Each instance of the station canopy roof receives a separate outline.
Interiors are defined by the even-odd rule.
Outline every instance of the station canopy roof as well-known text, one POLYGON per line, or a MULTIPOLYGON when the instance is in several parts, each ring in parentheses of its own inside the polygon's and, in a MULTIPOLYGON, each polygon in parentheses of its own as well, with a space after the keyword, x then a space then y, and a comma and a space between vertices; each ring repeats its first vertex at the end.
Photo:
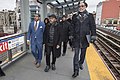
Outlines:
POLYGON ((49 4, 58 9, 61 9, 61 11, 64 7, 65 11, 74 11, 78 10, 78 5, 80 1, 85 1, 83 0, 46 0, 50 2, 46 3, 49 4))

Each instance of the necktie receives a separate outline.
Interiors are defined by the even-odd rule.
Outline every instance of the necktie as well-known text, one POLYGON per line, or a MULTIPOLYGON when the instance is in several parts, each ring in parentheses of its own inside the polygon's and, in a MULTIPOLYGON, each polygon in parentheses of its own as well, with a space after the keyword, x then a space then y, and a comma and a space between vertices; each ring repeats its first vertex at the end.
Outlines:
POLYGON ((37 20, 35 23, 34 29, 36 32, 37 28, 37 20))

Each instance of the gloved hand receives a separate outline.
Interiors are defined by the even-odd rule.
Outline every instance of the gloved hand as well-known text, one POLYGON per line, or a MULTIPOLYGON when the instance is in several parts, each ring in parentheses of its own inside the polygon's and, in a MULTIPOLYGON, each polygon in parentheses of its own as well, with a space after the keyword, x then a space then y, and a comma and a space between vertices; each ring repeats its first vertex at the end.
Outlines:
POLYGON ((90 42, 93 43, 95 42, 96 38, 96 36, 91 36, 91 38, 90 42))

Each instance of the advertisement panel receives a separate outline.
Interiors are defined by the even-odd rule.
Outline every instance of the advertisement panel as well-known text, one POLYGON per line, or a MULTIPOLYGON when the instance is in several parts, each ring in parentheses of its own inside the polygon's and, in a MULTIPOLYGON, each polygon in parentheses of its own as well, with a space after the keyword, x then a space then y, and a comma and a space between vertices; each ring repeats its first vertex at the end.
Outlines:
POLYGON ((9 50, 21 45, 22 44, 24 44, 24 36, 17 36, 17 37, 9 39, 8 42, 8 48, 9 50))
POLYGON ((8 49, 8 42, 7 41, 5 42, 0 42, 0 54, 2 54, 2 53, 7 51, 8 49))
POLYGON ((0 43, 0 54, 2 54, 2 53, 7 51, 8 50, 12 49, 25 43, 24 39, 24 35, 20 35, 12 38, 7 39, 9 40, 1 40, 0 43))

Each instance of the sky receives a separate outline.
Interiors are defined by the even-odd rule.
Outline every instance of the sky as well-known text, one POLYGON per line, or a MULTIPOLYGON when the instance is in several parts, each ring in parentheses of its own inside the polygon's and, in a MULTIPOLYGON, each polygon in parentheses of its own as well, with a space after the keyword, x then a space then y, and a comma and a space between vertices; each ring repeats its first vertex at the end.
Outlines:
POLYGON ((0 0, 0 11, 2 11, 4 9, 10 10, 14 10, 15 6, 16 6, 15 1, 17 0, 0 0))
POLYGON ((106 1, 104 0, 86 0, 87 4, 88 2, 88 6, 87 10, 90 12, 96 11, 96 7, 99 2, 106 1))
MULTIPOLYGON (((4 9, 10 10, 14 10, 16 4, 15 3, 16 0, 0 0, 0 11, 4 9)), ((100 1, 104 1, 102 0, 86 0, 86 2, 87 2, 89 6, 87 10, 90 12, 96 11, 96 6, 100 1)))

